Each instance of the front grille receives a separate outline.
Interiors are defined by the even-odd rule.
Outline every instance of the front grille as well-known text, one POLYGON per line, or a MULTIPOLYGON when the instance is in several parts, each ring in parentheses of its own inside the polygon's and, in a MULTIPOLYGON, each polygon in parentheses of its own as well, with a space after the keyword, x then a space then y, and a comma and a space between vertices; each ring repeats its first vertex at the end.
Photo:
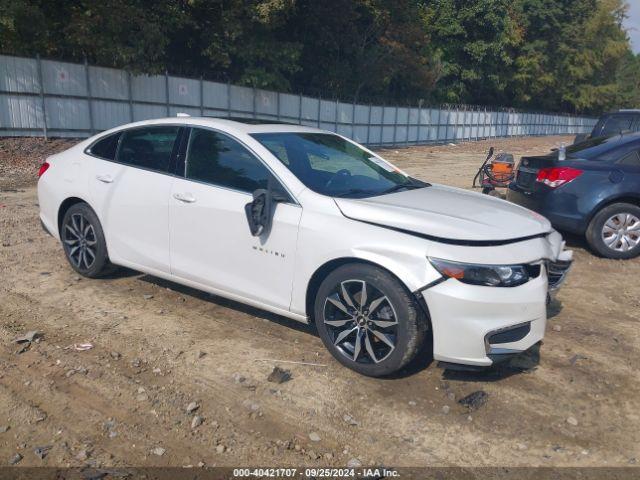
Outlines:
POLYGON ((572 261, 557 261, 555 262, 547 262, 548 288, 552 291, 558 289, 565 279, 568 272, 571 266, 572 261))

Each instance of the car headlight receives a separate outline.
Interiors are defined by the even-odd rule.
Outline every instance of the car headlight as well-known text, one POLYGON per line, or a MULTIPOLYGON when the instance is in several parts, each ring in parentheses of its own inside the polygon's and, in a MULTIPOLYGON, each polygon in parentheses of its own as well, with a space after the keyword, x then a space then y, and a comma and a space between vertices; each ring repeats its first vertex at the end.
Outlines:
POLYGON ((540 265, 491 265, 462 263, 434 258, 429 258, 430 262, 439 273, 448 278, 454 278, 464 283, 475 285, 498 287, 513 287, 521 285, 527 282, 532 278, 537 277, 540 272, 540 265))

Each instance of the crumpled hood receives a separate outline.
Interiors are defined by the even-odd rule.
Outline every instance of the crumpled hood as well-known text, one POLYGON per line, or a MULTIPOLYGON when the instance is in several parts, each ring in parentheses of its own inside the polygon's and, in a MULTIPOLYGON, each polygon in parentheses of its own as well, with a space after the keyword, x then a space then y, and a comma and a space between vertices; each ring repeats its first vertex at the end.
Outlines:
POLYGON ((549 233, 552 229, 550 222, 541 215, 520 206, 490 196, 455 188, 439 185, 433 185, 429 187, 362 199, 335 198, 336 203, 345 216, 352 219, 421 234, 438 239, 458 241, 503 241, 549 233))

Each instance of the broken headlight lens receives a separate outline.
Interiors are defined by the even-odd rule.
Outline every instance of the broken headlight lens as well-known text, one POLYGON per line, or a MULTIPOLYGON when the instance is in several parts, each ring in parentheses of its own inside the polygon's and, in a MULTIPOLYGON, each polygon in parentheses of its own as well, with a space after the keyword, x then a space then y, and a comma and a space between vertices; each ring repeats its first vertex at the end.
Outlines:
POLYGON ((495 265, 473 264, 462 263, 434 258, 429 258, 430 262, 439 273, 448 278, 454 278, 464 283, 475 285, 498 287, 513 287, 521 285, 527 282, 532 278, 536 277, 540 272, 540 265, 495 265))

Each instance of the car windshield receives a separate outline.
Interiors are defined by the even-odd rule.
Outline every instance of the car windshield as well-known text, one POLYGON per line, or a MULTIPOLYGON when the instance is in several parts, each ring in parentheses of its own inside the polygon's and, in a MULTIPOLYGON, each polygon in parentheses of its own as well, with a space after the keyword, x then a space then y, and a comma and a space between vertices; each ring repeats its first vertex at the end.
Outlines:
POLYGON ((251 135, 278 158, 306 186, 314 191, 328 196, 361 198, 428 186, 428 184, 409 177, 391 164, 337 135, 320 133, 288 132, 260 133, 251 135))

